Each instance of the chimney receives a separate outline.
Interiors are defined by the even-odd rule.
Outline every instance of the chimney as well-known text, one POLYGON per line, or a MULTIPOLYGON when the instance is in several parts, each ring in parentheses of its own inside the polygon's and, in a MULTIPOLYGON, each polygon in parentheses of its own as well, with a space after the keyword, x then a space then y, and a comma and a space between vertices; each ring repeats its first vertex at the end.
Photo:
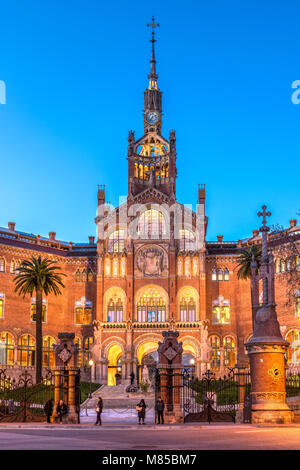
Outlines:
POLYGON ((223 239, 223 235, 218 235, 217 238, 218 242, 221 243, 222 243, 223 239))
POLYGON ((252 234, 253 232, 253 237, 257 237, 259 234, 259 230, 253 230, 252 234))
POLYGON ((205 202, 205 184, 198 184, 198 204, 204 204, 205 202))
POLYGON ((73 248, 73 242, 69 242, 69 250, 71 251, 73 248))
POLYGON ((17 225, 13 222, 8 222, 8 229, 11 231, 15 231, 15 225, 17 225))
POLYGON ((292 219, 288 222, 290 223, 290 228, 295 227, 297 224, 297 220, 296 219, 292 219))
POLYGON ((56 232, 49 232, 49 239, 51 240, 55 240, 56 232))
POLYGON ((238 240, 237 247, 240 248, 242 247, 242 241, 240 240, 238 240))
POLYGON ((105 202, 105 185, 98 185, 98 191, 97 195, 98 201, 98 205, 104 204, 105 202))
POLYGON ((89 239, 89 244, 92 245, 94 244, 95 238, 94 236, 90 236, 88 237, 89 239))

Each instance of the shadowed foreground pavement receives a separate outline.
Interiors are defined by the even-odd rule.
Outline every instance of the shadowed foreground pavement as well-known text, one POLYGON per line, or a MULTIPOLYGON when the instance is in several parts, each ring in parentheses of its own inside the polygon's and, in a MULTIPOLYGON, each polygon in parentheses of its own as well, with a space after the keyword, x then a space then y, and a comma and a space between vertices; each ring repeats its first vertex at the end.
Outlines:
POLYGON ((60 429, 58 425, 51 427, 24 425, 20 428, 16 426, 0 425, 0 450, 63 450, 124 450, 138 449, 155 450, 202 450, 206 449, 259 450, 300 450, 300 426, 264 427, 256 427, 249 425, 210 425, 165 426, 137 426, 121 427, 116 425, 92 426, 88 425, 76 426, 64 426, 60 429))

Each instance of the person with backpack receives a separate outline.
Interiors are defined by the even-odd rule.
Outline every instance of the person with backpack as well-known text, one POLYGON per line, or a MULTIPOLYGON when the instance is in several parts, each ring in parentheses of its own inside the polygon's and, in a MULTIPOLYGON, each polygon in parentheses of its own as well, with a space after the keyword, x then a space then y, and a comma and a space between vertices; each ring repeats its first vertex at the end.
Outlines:
POLYGON ((144 399, 140 399, 142 400, 137 404, 136 409, 138 412, 138 417, 139 421, 138 424, 141 424, 141 420, 142 420, 142 424, 145 424, 145 412, 147 405, 145 403, 144 399))
POLYGON ((101 415, 103 408, 103 401, 101 397, 99 395, 98 400, 96 406, 97 419, 95 425, 100 424, 98 425, 102 425, 101 416, 101 415))

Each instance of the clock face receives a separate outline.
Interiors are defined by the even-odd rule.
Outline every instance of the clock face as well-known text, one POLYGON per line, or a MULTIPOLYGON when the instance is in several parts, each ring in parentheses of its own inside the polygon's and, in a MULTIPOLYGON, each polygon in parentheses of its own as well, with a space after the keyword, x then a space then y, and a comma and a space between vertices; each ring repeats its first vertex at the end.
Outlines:
POLYGON ((156 123, 159 119, 159 115, 155 112, 151 112, 147 114, 146 117, 147 122, 151 124, 156 123))

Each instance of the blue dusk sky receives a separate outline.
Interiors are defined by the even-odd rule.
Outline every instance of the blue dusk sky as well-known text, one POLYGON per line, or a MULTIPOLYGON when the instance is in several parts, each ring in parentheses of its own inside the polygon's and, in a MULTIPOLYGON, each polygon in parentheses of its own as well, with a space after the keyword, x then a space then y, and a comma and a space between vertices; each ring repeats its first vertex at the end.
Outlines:
POLYGON ((0 226, 6 227, 8 221, 15 221, 17 230, 48 236, 48 231, 55 231, 59 240, 83 242, 96 233, 94 218, 96 214, 98 184, 105 184, 107 199, 117 206, 120 196, 127 195, 127 135, 131 128, 139 138, 143 132, 143 93, 147 85, 151 45, 149 28, 145 27, 154 15, 160 24, 156 46, 157 70, 159 74, 159 86, 163 93, 163 134, 168 138, 170 129, 176 129, 178 158, 177 198, 180 203, 196 205, 198 183, 206 183, 206 213, 209 218, 207 240, 216 240, 216 235, 223 234, 225 240, 235 240, 249 236, 260 224, 256 214, 264 202, 272 213, 270 224, 287 225, 300 209, 299 192, 299 166, 300 104, 292 104, 292 83, 300 78, 300 39, 299 28, 300 4, 296 1, 241 0, 231 1, 146 1, 46 0, 1 0, 0 55, 0 80, 6 84, 6 104, 0 104, 0 125, 1 199, 0 226))

